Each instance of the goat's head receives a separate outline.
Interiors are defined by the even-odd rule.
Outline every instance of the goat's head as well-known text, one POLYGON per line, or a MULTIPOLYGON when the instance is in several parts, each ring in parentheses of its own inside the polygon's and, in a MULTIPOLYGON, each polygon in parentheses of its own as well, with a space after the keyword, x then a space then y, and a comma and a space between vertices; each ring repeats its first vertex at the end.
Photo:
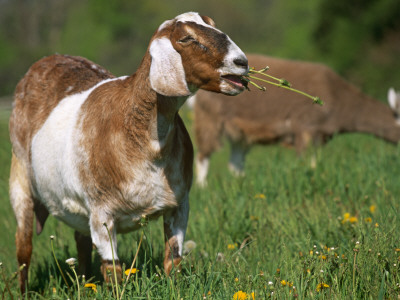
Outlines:
POLYGON ((196 13, 190 12, 178 16, 171 20, 165 21, 158 29, 154 35, 150 44, 149 49, 152 60, 150 70, 150 82, 152 87, 156 92, 168 96, 187 96, 200 89, 232 95, 237 95, 245 89, 239 77, 248 73, 248 61, 245 55, 241 50, 227 35, 216 28, 213 20, 208 17, 202 16, 196 13))

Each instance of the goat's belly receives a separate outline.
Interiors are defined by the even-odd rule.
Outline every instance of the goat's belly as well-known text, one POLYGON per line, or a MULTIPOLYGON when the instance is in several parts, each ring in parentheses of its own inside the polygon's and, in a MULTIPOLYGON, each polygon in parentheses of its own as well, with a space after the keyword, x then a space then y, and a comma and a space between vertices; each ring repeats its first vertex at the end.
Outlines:
MULTIPOLYGON (((121 212, 116 219, 117 231, 122 233, 131 231, 140 228, 140 221, 143 216, 151 220, 157 219, 159 217, 169 210, 177 207, 183 199, 178 196, 178 192, 175 187, 171 187, 168 182, 163 173, 163 169, 153 167, 141 174, 136 171, 136 178, 122 189, 125 201, 123 202, 121 207, 116 209, 121 212)), ((178 188, 184 190, 183 186, 178 188)))

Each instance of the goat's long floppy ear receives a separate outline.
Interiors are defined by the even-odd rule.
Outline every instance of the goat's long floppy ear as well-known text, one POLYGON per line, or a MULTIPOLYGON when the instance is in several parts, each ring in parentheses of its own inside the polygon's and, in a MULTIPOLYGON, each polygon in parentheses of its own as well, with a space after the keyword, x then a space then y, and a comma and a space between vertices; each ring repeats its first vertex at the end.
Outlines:
POLYGON ((180 54, 174 49, 169 39, 165 38, 159 38, 152 41, 149 51, 152 59, 150 69, 150 83, 152 88, 158 93, 167 96, 187 96, 191 94, 187 84, 180 54))

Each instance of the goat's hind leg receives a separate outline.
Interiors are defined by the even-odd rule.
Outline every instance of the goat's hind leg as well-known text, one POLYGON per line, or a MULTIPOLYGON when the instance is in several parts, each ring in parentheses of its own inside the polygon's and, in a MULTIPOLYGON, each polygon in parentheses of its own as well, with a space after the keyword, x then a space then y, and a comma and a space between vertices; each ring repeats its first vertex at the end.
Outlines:
POLYGON ((34 214, 34 202, 30 190, 26 166, 13 154, 10 173, 10 187, 9 191, 10 195, 10 199, 16 218, 17 223, 16 240, 16 248, 18 264, 20 269, 19 278, 20 289, 22 293, 25 293, 28 282, 28 270, 30 263, 32 251, 33 218, 34 214))
POLYGON ((78 270, 81 275, 85 275, 87 279, 91 276, 91 263, 92 245, 92 241, 91 237, 83 234, 77 231, 75 231, 75 235, 74 235, 76 243, 78 255, 78 270))
POLYGON ((248 146, 242 143, 233 141, 230 141, 231 151, 229 163, 228 167, 232 174, 236 176, 244 176, 245 157, 249 150, 248 146))

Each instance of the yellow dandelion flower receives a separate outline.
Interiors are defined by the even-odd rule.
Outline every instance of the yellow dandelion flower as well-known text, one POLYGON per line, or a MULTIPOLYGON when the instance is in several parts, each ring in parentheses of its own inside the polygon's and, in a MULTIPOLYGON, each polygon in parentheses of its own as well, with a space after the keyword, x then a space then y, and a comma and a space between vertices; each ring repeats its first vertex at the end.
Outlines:
POLYGON ((343 216, 343 221, 347 221, 350 217, 351 216, 350 213, 345 213, 343 216))
POLYGON ((235 278, 234 281, 237 282, 240 280, 237 278, 235 278))
POLYGON ((289 287, 292 287, 293 286, 293 282, 288 281, 287 283, 289 287))
POLYGON ((252 292, 251 295, 251 300, 255 300, 255 292, 252 292))
POLYGON ((309 274, 311 274, 311 270, 309 269, 308 269, 305 271, 309 274))
POLYGON ((395 252, 400 252, 400 248, 395 248, 395 252))
POLYGON ((372 222, 372 218, 371 217, 367 217, 366 219, 365 217, 365 222, 367 223, 371 223, 372 222))
POLYGON ((286 286, 287 282, 284 280, 281 281, 282 286, 286 286))
POLYGON ((251 222, 252 221, 258 221, 259 219, 260 218, 252 215, 250 217, 251 222))
POLYGON ((266 199, 266 196, 264 194, 260 193, 258 194, 256 194, 255 197, 257 199, 266 199))
POLYGON ((236 244, 228 244, 228 246, 227 246, 229 250, 234 250, 236 248, 235 245, 236 244))
POLYGON ((211 296, 211 291, 208 291, 207 295, 210 296, 211 296))
POLYGON ((56 294, 57 291, 55 287, 53 287, 52 290, 53 294, 56 294))
POLYGON ((276 270, 276 274, 277 272, 279 275, 280 271, 280 268, 277 268, 276 270))
POLYGON ((358 222, 358 218, 354 216, 353 216, 349 218, 349 222, 353 224, 358 222))
POLYGON ((326 260, 327 258, 327 256, 326 255, 322 255, 319 257, 323 260, 326 260))
POLYGON ((310 256, 312 256, 314 252, 312 251, 314 250, 310 250, 309 253, 310 256))
POLYGON ((376 205, 371 205, 369 208, 369 209, 371 213, 375 213, 376 209, 376 205))
POLYGON ((235 300, 247 300, 248 296, 247 293, 244 292, 240 290, 241 291, 239 291, 234 294, 232 299, 235 300))
POLYGON ((97 288, 96 284, 92 283, 87 283, 83 286, 86 288, 91 288, 93 291, 97 293, 97 288))
POLYGON ((125 275, 128 276, 130 274, 134 274, 138 272, 138 271, 140 271, 135 268, 131 268, 133 269, 129 269, 125 270, 125 275))
POLYGON ((321 283, 317 285, 316 291, 318 292, 326 288, 329 288, 329 285, 325 283, 321 283))
POLYGON ((379 226, 379 224, 377 223, 375 223, 375 227, 378 228, 379 226))

